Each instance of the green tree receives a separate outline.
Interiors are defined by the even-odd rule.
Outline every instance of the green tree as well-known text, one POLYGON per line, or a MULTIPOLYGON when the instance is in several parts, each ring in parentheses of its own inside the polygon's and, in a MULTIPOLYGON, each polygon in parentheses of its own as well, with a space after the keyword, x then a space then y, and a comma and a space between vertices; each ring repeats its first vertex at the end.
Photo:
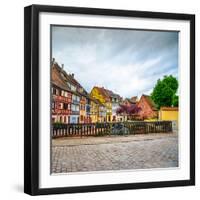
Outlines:
POLYGON ((179 97, 176 95, 173 96, 172 104, 175 108, 176 107, 179 105, 179 97))
POLYGON ((178 82, 176 78, 171 75, 167 76, 164 76, 163 80, 162 81, 162 82, 167 84, 168 86, 169 87, 174 91, 174 95, 177 91, 178 87, 178 82))
POLYGON ((163 76, 165 77, 161 80, 159 79, 156 84, 151 95, 151 97, 158 107, 159 108, 162 106, 170 106, 174 105, 174 107, 177 103, 176 102, 177 98, 175 94, 176 94, 178 87, 178 82, 176 78, 171 75, 169 76, 163 76))

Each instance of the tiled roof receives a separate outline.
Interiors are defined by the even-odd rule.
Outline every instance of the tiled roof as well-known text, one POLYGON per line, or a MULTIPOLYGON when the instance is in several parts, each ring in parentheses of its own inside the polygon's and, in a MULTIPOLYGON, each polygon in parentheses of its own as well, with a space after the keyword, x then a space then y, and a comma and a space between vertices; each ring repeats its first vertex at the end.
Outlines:
POLYGON ((120 97, 121 96, 117 94, 110 90, 106 89, 103 87, 99 87, 95 86, 94 88, 96 88, 106 100, 107 101, 111 101, 110 97, 111 98, 123 99, 120 97))
POLYGON ((131 101, 135 103, 137 102, 137 96, 134 96, 130 98, 131 101))
POLYGON ((86 97, 90 97, 89 96, 87 92, 75 79, 71 74, 67 74, 57 63, 53 63, 52 66, 52 75, 51 80, 52 84, 56 85, 56 86, 68 91, 70 91, 72 93, 80 96, 81 95, 86 97), (67 86, 67 82, 71 83, 75 85, 79 88, 82 88, 83 90, 83 92, 77 91, 72 91, 68 85, 67 86))
POLYGON ((163 111, 178 111, 180 109, 177 107, 161 107, 160 110, 163 111))
POLYGON ((141 96, 142 99, 142 96, 144 97, 146 101, 152 109, 152 110, 157 111, 158 110, 156 105, 154 101, 152 100, 150 96, 142 94, 144 95, 141 96))
POLYGON ((104 88, 95 86, 94 88, 96 88, 101 94, 108 103, 110 101, 110 99, 104 88))
POLYGON ((120 99, 121 98, 120 95, 117 94, 110 90, 104 88, 104 89, 108 95, 109 96, 113 98, 117 98, 120 99))
POLYGON ((60 73, 60 70, 57 64, 53 64, 52 68, 51 79, 51 83, 57 86, 57 87, 61 87, 60 88, 65 90, 70 91, 70 88, 68 86, 60 73))
POLYGON ((131 104, 136 104, 136 101, 132 100, 132 98, 127 98, 123 101, 126 102, 127 102, 131 104))

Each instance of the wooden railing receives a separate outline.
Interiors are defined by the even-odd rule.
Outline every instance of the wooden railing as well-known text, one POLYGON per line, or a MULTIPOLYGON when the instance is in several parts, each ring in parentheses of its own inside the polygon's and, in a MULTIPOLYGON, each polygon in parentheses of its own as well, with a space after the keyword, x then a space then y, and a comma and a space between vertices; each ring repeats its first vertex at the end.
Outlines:
POLYGON ((126 122, 104 123, 100 123, 78 124, 53 124, 52 127, 52 137, 54 138, 59 137, 86 136, 94 136, 113 135, 117 135, 134 134, 138 134, 159 133, 167 133, 172 132, 172 122, 170 121, 161 121, 151 122, 139 121, 136 121, 132 122, 126 122))

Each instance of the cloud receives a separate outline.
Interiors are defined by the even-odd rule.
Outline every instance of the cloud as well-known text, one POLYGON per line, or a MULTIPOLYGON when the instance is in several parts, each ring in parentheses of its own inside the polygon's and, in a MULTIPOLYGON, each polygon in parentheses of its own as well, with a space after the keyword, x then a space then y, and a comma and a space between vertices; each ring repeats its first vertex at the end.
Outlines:
POLYGON ((178 32, 148 31, 114 29, 77 28, 70 27, 53 26, 52 31, 52 55, 59 64, 63 64, 66 71, 70 73, 74 73, 75 77, 89 93, 93 86, 102 86, 114 91, 124 97, 129 97, 146 93, 150 94, 157 80, 165 75, 171 74, 178 78, 178 32))

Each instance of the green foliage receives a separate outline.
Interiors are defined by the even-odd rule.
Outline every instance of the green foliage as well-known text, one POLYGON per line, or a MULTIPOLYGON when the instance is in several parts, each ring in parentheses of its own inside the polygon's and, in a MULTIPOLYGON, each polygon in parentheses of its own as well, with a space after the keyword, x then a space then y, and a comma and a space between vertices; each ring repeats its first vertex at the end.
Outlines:
POLYGON ((159 79, 156 84, 151 95, 152 100, 155 102, 159 109, 162 106, 168 106, 177 105, 176 101, 177 99, 175 94, 176 94, 178 87, 178 82, 176 78, 171 75, 169 76, 163 76, 165 77, 161 80, 159 79))
POLYGON ((174 94, 177 92, 178 86, 178 82, 176 78, 171 75, 167 76, 164 76, 163 80, 161 81, 164 83, 171 89, 173 90, 174 94))
POLYGON ((173 96, 172 104, 175 108, 176 107, 179 105, 179 97, 176 95, 173 96))

